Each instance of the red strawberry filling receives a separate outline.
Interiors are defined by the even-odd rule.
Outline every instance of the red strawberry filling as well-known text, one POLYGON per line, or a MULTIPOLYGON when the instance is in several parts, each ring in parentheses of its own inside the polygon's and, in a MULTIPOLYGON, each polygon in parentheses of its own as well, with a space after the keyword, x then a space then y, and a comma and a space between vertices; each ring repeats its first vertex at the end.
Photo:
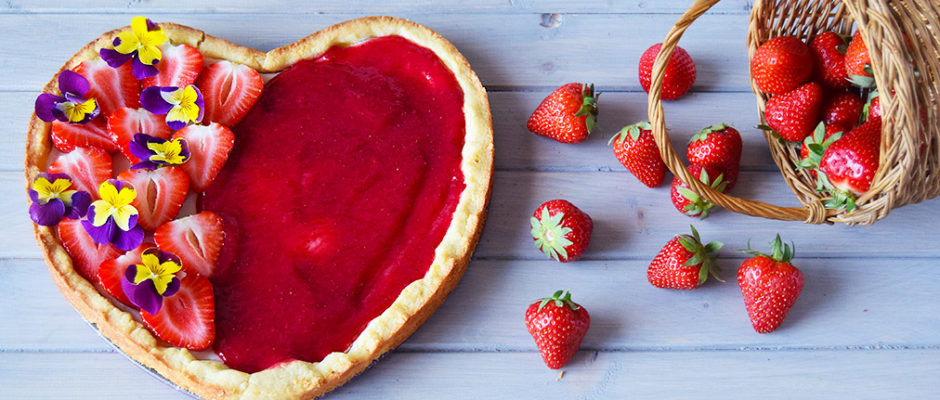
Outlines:
POLYGON ((352 47, 333 48, 317 59, 301 61, 272 79, 253 108, 235 129, 235 146, 227 162, 202 199, 202 208, 217 213, 225 222, 225 238, 219 260, 211 278, 216 299, 216 350, 228 366, 252 373, 292 359, 318 361, 331 352, 346 350, 370 321, 391 305, 405 286, 427 274, 437 244, 442 240, 465 185, 460 166, 464 135, 463 94, 454 76, 432 52, 399 37, 382 37, 352 47))

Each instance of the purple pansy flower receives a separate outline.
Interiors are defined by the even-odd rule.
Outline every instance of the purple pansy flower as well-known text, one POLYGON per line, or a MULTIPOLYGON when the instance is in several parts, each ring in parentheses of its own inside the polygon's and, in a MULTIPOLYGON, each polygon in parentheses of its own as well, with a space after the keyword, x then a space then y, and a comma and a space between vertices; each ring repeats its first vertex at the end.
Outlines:
POLYGON ((136 192, 132 185, 126 182, 110 178, 99 186, 99 195, 100 199, 91 203, 86 214, 86 219, 82 221, 83 227, 96 244, 112 244, 115 248, 125 251, 129 251, 136 248, 143 242, 144 232, 142 228, 137 225, 138 213, 137 209, 131 204, 136 197, 136 192))
POLYGON ((72 182, 68 175, 60 173, 55 174, 41 173, 33 182, 29 190, 29 195, 32 202, 29 209, 30 218, 39 225, 48 226, 55 226, 65 217, 72 219, 78 219, 84 216, 91 202, 90 194, 84 191, 70 190, 72 182))
POLYGON ((158 69, 154 66, 162 59, 162 53, 160 47, 166 40, 166 36, 159 26, 146 18, 137 16, 132 19, 131 30, 126 30, 118 33, 112 42, 113 49, 103 48, 98 52, 101 58, 113 68, 117 68, 123 65, 129 60, 133 60, 132 72, 135 78, 142 79, 158 75, 158 69))
POLYGON ((87 79, 78 73, 65 69, 58 76, 58 87, 63 96, 46 93, 39 94, 35 102, 35 114, 42 120, 46 122, 58 121, 82 124, 98 116, 100 111, 95 99, 88 99, 84 97, 90 90, 90 85, 87 79))
POLYGON ((166 87, 154 86, 146 88, 140 93, 140 106, 156 115, 166 114, 166 123, 172 130, 178 130, 192 123, 200 123, 204 115, 204 100, 200 90, 193 85, 183 87, 166 87))
POLYGON ((190 156, 188 145, 185 139, 179 138, 169 140, 153 136, 143 133, 138 133, 134 135, 134 140, 129 143, 129 148, 132 154, 142 161, 132 166, 131 169, 139 169, 143 168, 152 170, 162 166, 171 165, 179 165, 184 163, 189 160, 190 156))
POLYGON ((152 315, 157 314, 162 306, 163 298, 172 296, 177 293, 180 287, 180 279, 176 275, 181 269, 181 262, 179 257, 171 253, 162 251, 157 248, 149 248, 143 251, 140 264, 130 265, 125 271, 124 277, 121 281, 122 289, 132 304, 152 315))

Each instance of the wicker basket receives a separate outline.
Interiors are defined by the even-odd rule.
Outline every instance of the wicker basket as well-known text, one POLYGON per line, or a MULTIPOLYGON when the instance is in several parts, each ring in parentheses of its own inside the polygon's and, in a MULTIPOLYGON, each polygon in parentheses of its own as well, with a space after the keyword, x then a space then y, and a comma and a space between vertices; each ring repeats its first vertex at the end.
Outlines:
MULTIPOLYGON (((940 196, 940 61, 940 3, 936 0, 756 0, 750 18, 747 38, 748 52, 751 57, 759 45, 770 38, 783 35, 793 35, 805 40, 820 32, 828 30, 850 35, 854 24, 859 29, 869 51, 881 99, 883 125, 879 168, 869 191, 857 199, 858 207, 852 212, 824 209, 823 201, 828 199, 815 192, 815 180, 808 172, 795 169, 799 159, 799 148, 789 144, 782 144, 768 132, 764 133, 774 160, 788 184, 803 205, 799 207, 782 207, 720 193, 692 178, 672 146, 668 136, 660 97, 664 66, 685 30, 719 0, 697 0, 670 30, 654 66, 648 104, 649 117, 661 155, 672 172, 705 198, 722 207, 740 213, 774 219, 822 223, 870 224, 883 218, 894 208, 940 196)), ((751 81, 762 120, 767 97, 751 81)))

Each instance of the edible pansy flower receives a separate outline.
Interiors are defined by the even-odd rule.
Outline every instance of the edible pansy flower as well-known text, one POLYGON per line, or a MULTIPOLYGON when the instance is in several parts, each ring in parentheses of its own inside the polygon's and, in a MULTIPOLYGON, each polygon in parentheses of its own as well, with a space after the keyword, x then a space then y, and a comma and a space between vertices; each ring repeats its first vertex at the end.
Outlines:
POLYGON ((204 99, 199 89, 192 85, 184 87, 166 87, 154 86, 144 89, 141 93, 140 102, 142 107, 156 115, 166 114, 166 123, 172 130, 178 130, 192 123, 201 123, 204 113, 204 99))
POLYGON ((72 182, 68 175, 60 173, 54 174, 40 173, 30 186, 29 195, 32 202, 29 209, 30 218, 39 225, 48 226, 55 226, 65 217, 72 219, 78 219, 85 215, 91 201, 90 194, 84 191, 70 190, 72 182))
POLYGON ((90 85, 87 79, 78 73, 65 69, 58 76, 58 86, 62 96, 47 93, 43 93, 38 96, 35 103, 35 114, 42 120, 46 122, 57 120, 64 122, 82 124, 98 116, 100 111, 96 100, 83 97, 90 91, 90 85))
POLYGON ((136 197, 136 190, 127 182, 111 179, 101 183, 99 187, 99 195, 100 199, 91 203, 86 214, 86 219, 82 221, 83 227, 97 244, 112 244, 115 248, 125 251, 129 251, 137 247, 142 243, 144 235, 143 229, 137 225, 138 211, 131 203, 136 197))
POLYGON ((171 165, 179 165, 184 163, 189 160, 190 156, 189 148, 185 139, 179 138, 169 140, 153 136, 143 133, 138 133, 134 135, 134 140, 129 143, 129 148, 132 154, 142 161, 132 166, 131 169, 155 169, 162 166, 171 165))
POLYGON ((125 271, 124 277, 121 281, 122 289, 132 304, 152 315, 157 314, 162 306, 163 298, 173 296, 180 289, 180 280, 176 275, 182 268, 180 258, 174 254, 162 251, 157 248, 150 248, 143 251, 140 264, 130 265, 125 271))
POLYGON ((159 26, 147 18, 138 16, 133 18, 131 24, 131 30, 126 30, 118 33, 112 41, 113 49, 103 48, 99 51, 101 58, 113 68, 117 68, 133 59, 132 73, 135 78, 142 79, 158 75, 158 70, 154 65, 162 59, 162 53, 159 46, 166 42, 166 36, 159 26))

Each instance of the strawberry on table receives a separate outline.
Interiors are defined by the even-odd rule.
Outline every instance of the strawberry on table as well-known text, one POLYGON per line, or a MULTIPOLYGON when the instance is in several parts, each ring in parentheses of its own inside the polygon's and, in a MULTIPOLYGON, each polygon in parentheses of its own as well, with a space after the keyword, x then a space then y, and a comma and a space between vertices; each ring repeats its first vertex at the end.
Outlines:
POLYGON ((851 83, 857 86, 865 88, 871 87, 875 85, 869 52, 860 32, 857 30, 847 48, 844 61, 847 74, 851 83))
POLYGON ((547 137, 563 143, 576 143, 584 141, 593 129, 598 111, 597 106, 597 97, 595 93, 593 84, 570 83, 560 87, 554 91, 541 102, 527 121, 527 129, 535 134, 547 137))
POLYGON ((819 165, 820 179, 826 179, 832 188, 833 198, 826 203, 827 207, 837 209, 845 207, 846 211, 852 211, 856 208, 855 200, 858 196, 868 191, 879 166, 881 130, 881 118, 875 118, 853 129, 831 144, 825 151, 819 165))
POLYGON ((212 123, 208 125, 188 125, 173 134, 172 139, 183 138, 188 144, 192 158, 181 166, 189 176, 191 188, 195 192, 203 192, 215 178, 223 166, 234 145, 234 135, 230 129, 217 123, 212 123))
POLYGON ((196 81, 196 85, 203 94, 205 110, 204 121, 215 122, 230 127, 238 123, 246 114, 260 96, 264 83, 262 78, 256 70, 247 66, 226 61, 220 61, 207 66, 196 81))
POLYGON ((164 117, 156 115, 142 108, 121 108, 112 113, 107 119, 107 130, 111 140, 128 159, 132 164, 141 161, 132 154, 129 147, 129 143, 134 140, 134 135, 138 133, 145 133, 152 136, 164 139, 168 139, 173 131, 166 125, 164 117))
POLYGON ((141 263, 141 255, 144 250, 155 247, 154 243, 149 243, 145 242, 133 250, 124 253, 115 258, 102 262, 97 272, 98 281, 108 294, 128 306, 132 306, 122 288, 121 281, 124 277, 127 267, 131 265, 141 263))
POLYGON ((162 306, 156 314, 151 314, 141 309, 140 315, 143 321, 157 337, 173 345, 193 350, 202 350, 208 348, 212 343, 215 337, 215 308, 213 288, 208 279, 197 274, 185 274, 180 280, 179 290, 171 296, 164 298, 162 306))
POLYGON ((550 369, 559 369, 568 363, 578 350, 582 341, 590 326, 590 315, 585 308, 572 301, 570 292, 558 290, 552 297, 537 300, 528 307, 525 314, 525 323, 536 344, 545 363, 550 369))
POLYGON ((850 86, 844 60, 847 47, 845 39, 835 32, 828 31, 818 34, 810 43, 810 48, 813 54, 815 67, 813 76, 816 81, 829 88, 844 89, 850 86))
POLYGON ((720 281, 718 274, 720 269, 715 262, 716 255, 711 255, 724 245, 720 242, 714 241, 704 245, 696 229, 691 225, 692 236, 685 234, 675 236, 668 241, 652 261, 648 268, 647 275, 649 282, 656 287, 687 290, 698 288, 706 281, 709 275, 720 281))
POLYGON ((49 173, 64 173, 71 177, 74 189, 88 192, 93 199, 98 199, 98 189, 100 184, 112 177, 112 159, 108 153, 96 147, 79 147, 68 153, 60 154, 50 166, 48 170, 49 173))
POLYGON ((784 139, 793 142, 801 141, 811 134, 819 121, 819 113, 822 100, 822 87, 813 81, 786 93, 774 96, 767 101, 764 116, 767 125, 760 128, 772 130, 784 139))
POLYGON ((751 75, 759 89, 769 94, 778 95, 791 91, 808 80, 813 72, 813 56, 808 46, 799 39, 792 36, 779 36, 771 39, 759 46, 750 62, 751 75))
POLYGON ((607 145, 612 145, 614 154, 621 164, 644 184, 649 187, 657 187, 663 182, 667 168, 660 156, 658 147, 652 135, 650 124, 645 121, 625 127, 616 135, 611 138, 607 145))
POLYGON ((206 277, 210 277, 215 268, 224 240, 223 220, 218 215, 210 211, 204 211, 197 214, 174 220, 161 225, 154 233, 154 239, 161 250, 177 255, 181 260, 185 270, 191 271, 206 277))
POLYGON ((722 173, 727 184, 726 190, 730 190, 736 183, 740 167, 740 162, 742 147, 742 140, 738 131, 730 125, 724 124, 719 124, 704 129, 692 137, 687 148, 687 158, 690 164, 695 164, 713 167, 722 173))
MULTIPOLYGON (((693 85, 696 77, 696 70, 695 65, 691 57, 683 48, 676 46, 665 69, 661 98, 665 100, 674 100, 679 98, 687 92, 693 85)), ((658 43, 648 48, 642 55, 639 62, 639 80, 644 90, 649 94, 651 83, 652 70, 656 58, 660 52, 663 43, 658 43)))
POLYGON ((863 111, 864 103, 858 94, 848 91, 838 91, 824 94, 821 109, 821 119, 827 124, 836 124, 848 127, 853 127, 858 125, 860 117, 863 111))
MULTIPOLYGON (((826 149, 835 141, 842 137, 843 132, 847 131, 842 125, 836 124, 826 124, 820 122, 812 135, 809 136, 802 142, 800 154, 802 158, 796 168, 809 170, 812 175, 816 178, 819 164, 826 149)), ((821 179, 817 183, 817 191, 822 191, 826 189, 821 179)))
POLYGON ((549 257, 561 262, 567 262, 576 260, 583 254, 589 244, 594 222, 588 215, 571 203, 562 199, 556 199, 545 202, 537 208, 530 219, 531 233, 536 246, 549 257))
POLYGON ((104 261, 118 257, 122 253, 110 244, 99 245, 95 243, 82 226, 81 220, 63 219, 58 225, 58 235, 60 240, 72 259, 73 267, 79 274, 90 282, 98 282, 98 269, 104 261))
POLYGON ((52 122, 51 133, 51 138, 53 143, 58 150, 62 152, 69 152, 78 147, 94 147, 102 149, 109 153, 117 152, 118 148, 111 140, 107 128, 107 120, 103 117, 102 116, 82 124, 69 123, 56 120, 52 122))
POLYGON ((793 266, 790 262, 794 254, 793 249, 790 245, 784 244, 778 234, 775 240, 771 242, 772 250, 770 256, 748 248, 744 252, 753 256, 742 263, 737 272, 737 280, 742 292, 746 308, 754 329, 759 333, 770 333, 779 327, 798 297, 804 285, 804 277, 800 270, 793 266))
POLYGON ((174 219, 180 210, 189 190, 189 179, 187 175, 180 167, 174 166, 156 168, 155 170, 139 169, 130 169, 122 172, 118 175, 118 179, 131 183, 139 193, 147 193, 148 195, 138 195, 131 204, 138 210, 138 223, 144 230, 152 232, 162 225, 174 219))
POLYGON ((162 57, 155 65, 158 72, 157 75, 143 79, 141 82, 144 88, 155 86, 165 86, 184 87, 193 84, 203 69, 203 56, 199 51, 191 46, 185 44, 173 45, 167 42, 160 46, 162 57))
POLYGON ((133 74, 131 63, 127 63, 117 68, 112 68, 102 59, 96 58, 82 62, 77 66, 73 70, 86 78, 90 84, 90 91, 87 96, 97 100, 102 115, 106 117, 121 108, 128 107, 136 109, 139 105, 140 84, 133 74))
MULTIPOLYGON (((684 182, 678 177, 674 177, 671 188, 671 196, 672 202, 676 209, 686 215, 692 217, 698 217, 703 220, 708 216, 709 212, 715 205, 703 197, 694 192, 689 185, 684 182)), ((727 188, 727 184, 724 180, 723 176, 718 170, 713 167, 692 164, 686 169, 697 179, 701 182, 718 191, 724 193, 727 188)))

